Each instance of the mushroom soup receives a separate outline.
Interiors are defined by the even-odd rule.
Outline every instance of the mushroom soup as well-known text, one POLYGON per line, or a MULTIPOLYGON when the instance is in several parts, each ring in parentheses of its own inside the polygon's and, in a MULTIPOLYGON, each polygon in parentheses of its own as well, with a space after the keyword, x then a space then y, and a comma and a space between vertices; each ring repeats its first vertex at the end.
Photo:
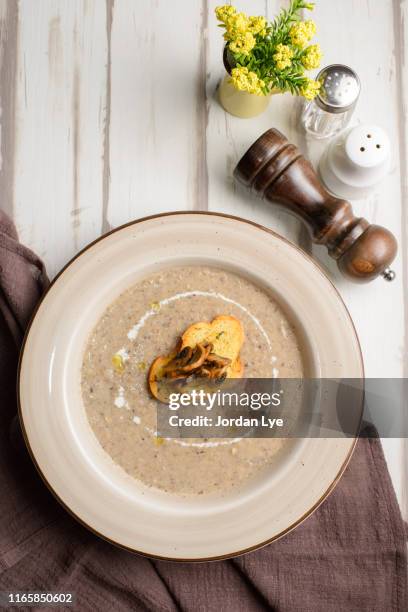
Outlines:
POLYGON ((82 395, 89 423, 97 439, 111 459, 133 477, 152 487, 179 495, 223 493, 243 486, 263 471, 271 468, 285 442, 277 438, 215 439, 162 439, 156 435, 158 401, 150 393, 147 384, 147 373, 156 356, 170 353, 182 333, 195 322, 210 321, 221 314, 238 318, 243 327, 245 339, 240 354, 244 378, 302 378, 304 368, 301 348, 294 327, 281 307, 267 291, 233 272, 205 266, 189 266, 165 269, 142 280, 124 292, 108 307, 91 333, 84 351, 81 378, 82 395))

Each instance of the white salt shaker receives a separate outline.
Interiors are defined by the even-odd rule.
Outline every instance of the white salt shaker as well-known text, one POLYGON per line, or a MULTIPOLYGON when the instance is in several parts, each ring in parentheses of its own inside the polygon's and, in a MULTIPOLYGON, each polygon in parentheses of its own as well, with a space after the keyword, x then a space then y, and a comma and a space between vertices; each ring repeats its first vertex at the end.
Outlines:
POLYGON ((326 187, 335 195, 345 199, 358 199, 367 196, 390 170, 390 141, 385 131, 377 126, 363 124, 343 131, 329 144, 319 163, 319 173, 326 187))
POLYGON ((329 138, 343 129, 348 125, 355 108, 360 92, 360 81, 356 73, 347 66, 339 64, 333 64, 322 69, 317 76, 316 80, 320 82, 320 89, 318 95, 311 101, 304 103, 301 119, 302 124, 307 133, 318 139, 329 138))

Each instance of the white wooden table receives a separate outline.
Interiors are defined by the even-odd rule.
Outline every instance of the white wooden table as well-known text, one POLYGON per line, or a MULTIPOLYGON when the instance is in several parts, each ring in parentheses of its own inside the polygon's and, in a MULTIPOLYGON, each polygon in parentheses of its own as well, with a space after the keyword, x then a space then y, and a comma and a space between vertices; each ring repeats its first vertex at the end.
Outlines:
MULTIPOLYGON (((305 139, 297 128, 292 97, 275 96, 268 111, 258 119, 242 120, 226 115, 216 101, 216 87, 223 74, 221 58, 222 38, 213 15, 217 0, 0 0, 1 206, 14 217, 22 240, 45 260, 51 277, 83 246, 111 228, 138 217, 169 210, 186 209, 223 211, 258 221, 310 250, 310 241, 297 222, 238 191, 232 180, 232 168, 249 144, 268 127, 277 126, 315 161, 320 153, 316 144, 305 139)), ((362 93, 354 120, 377 123, 387 130, 393 145, 392 173, 369 199, 355 203, 356 212, 390 228, 399 239, 400 251, 395 267, 398 279, 389 285, 380 279, 366 286, 356 286, 342 279, 321 249, 312 249, 334 280, 352 314, 362 344, 367 377, 399 377, 408 375, 407 336, 408 302, 403 299, 407 289, 408 101, 407 30, 408 0, 319 0, 313 16, 319 27, 318 39, 325 53, 324 64, 339 62, 351 65, 362 78, 362 93)), ((406 516, 408 508, 408 444, 400 440, 384 440, 384 447, 397 495, 406 516)), ((276 0, 239 0, 239 9, 271 17, 283 3, 276 0)))

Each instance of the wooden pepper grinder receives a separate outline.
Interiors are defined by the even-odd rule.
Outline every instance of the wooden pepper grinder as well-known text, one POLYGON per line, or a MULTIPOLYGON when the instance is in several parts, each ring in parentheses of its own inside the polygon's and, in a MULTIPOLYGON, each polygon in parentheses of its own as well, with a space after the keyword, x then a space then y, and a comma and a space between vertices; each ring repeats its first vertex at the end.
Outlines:
POLYGON ((344 275, 356 282, 367 282, 381 275, 387 280, 393 280, 396 274, 388 267, 397 254, 397 242, 392 233, 381 226, 370 224, 363 218, 354 217, 350 202, 335 197, 328 193, 320 181, 310 162, 303 157, 297 147, 290 143, 277 129, 270 129, 257 139, 241 159, 234 170, 236 179, 256 194, 272 203, 277 203, 304 221, 308 228, 315 243, 326 245, 329 253, 337 262, 339 268, 344 275))

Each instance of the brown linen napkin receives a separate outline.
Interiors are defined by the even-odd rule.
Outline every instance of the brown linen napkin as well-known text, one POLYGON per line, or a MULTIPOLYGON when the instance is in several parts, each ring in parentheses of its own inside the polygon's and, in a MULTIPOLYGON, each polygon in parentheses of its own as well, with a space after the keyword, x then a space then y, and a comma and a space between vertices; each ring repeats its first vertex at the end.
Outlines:
POLYGON ((335 490, 310 518, 288 535, 260 550, 232 560, 198 564, 153 561, 117 548, 96 537, 74 521, 53 499, 34 469, 23 444, 16 415, 15 381, 19 346, 29 318, 40 296, 48 284, 43 265, 33 253, 18 243, 15 228, 0 210, 0 562, 0 591, 74 592, 76 598, 74 610, 227 611, 275 610, 285 612, 365 612, 401 612, 407 610, 407 573, 406 534, 379 441, 374 436, 360 439, 350 464, 335 490))

